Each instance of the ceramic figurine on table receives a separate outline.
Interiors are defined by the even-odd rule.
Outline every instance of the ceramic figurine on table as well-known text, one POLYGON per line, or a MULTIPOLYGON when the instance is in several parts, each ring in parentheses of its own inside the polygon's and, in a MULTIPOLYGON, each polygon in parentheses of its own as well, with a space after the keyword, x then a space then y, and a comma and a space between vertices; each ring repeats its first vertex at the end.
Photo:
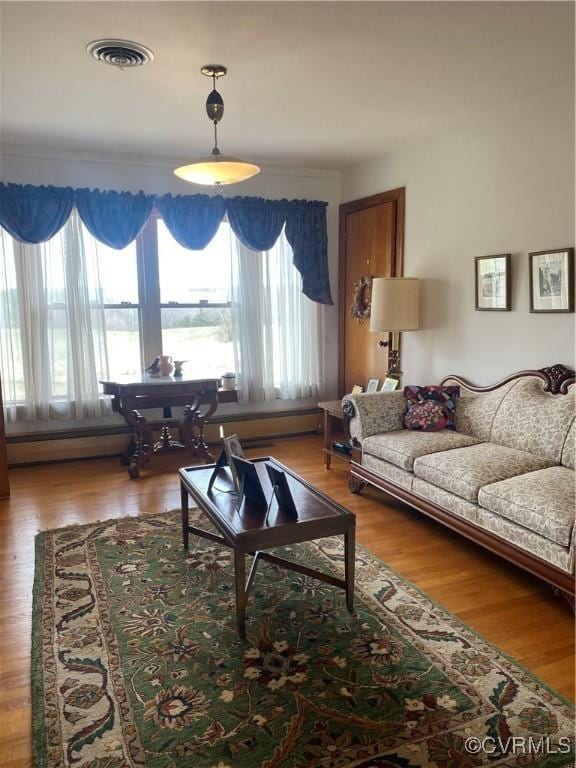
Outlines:
POLYGON ((147 372, 150 377, 160 377, 160 357, 157 356, 151 364, 146 370, 146 374, 147 372))
POLYGON ((175 366, 174 374, 174 378, 182 378, 183 376, 183 371, 182 369, 185 362, 188 362, 185 360, 174 360, 174 368, 175 366))
POLYGON ((159 369, 160 377, 167 377, 171 376, 174 370, 174 366, 172 361, 172 357, 168 355, 164 355, 160 357, 159 369))

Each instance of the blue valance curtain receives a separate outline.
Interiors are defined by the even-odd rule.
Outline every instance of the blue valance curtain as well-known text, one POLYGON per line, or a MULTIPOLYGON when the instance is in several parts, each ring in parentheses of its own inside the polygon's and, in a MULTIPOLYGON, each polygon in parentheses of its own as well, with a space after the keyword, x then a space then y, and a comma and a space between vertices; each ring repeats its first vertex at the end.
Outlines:
POLYGON ((303 293, 315 302, 332 305, 328 271, 326 216, 326 203, 318 201, 289 200, 269 200, 261 198, 196 195, 178 196, 166 195, 160 196, 122 192, 11 184, 0 184, 0 225, 19 241, 34 244, 49 240, 63 227, 75 205, 82 221, 95 238, 113 248, 122 249, 137 237, 156 206, 173 237, 183 246, 195 250, 203 249, 213 238, 225 214, 235 234, 246 247, 258 251, 269 250, 277 240, 283 227, 294 254, 294 265, 302 276, 303 293))

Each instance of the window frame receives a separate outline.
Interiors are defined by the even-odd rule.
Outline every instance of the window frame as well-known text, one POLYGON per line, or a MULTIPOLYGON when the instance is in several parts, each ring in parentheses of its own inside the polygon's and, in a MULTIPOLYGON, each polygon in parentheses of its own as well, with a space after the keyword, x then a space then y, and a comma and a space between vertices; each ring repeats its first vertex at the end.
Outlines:
POLYGON ((203 301, 190 303, 173 301, 161 302, 160 269, 160 257, 157 228, 158 222, 163 216, 154 208, 136 241, 139 301, 140 340, 141 356, 144 370, 158 354, 164 355, 162 337, 162 309, 232 309, 233 305, 232 301, 224 302, 203 301))

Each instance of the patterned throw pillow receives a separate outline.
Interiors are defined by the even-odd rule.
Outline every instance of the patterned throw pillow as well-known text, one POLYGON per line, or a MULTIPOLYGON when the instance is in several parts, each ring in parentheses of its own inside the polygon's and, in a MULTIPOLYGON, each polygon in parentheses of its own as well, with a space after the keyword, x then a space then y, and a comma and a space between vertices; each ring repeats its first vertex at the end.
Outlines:
POLYGON ((438 431, 442 429, 455 429, 455 414, 456 402, 460 394, 460 386, 408 386, 403 390, 406 401, 406 409, 404 419, 404 426, 408 429, 427 431, 438 431))

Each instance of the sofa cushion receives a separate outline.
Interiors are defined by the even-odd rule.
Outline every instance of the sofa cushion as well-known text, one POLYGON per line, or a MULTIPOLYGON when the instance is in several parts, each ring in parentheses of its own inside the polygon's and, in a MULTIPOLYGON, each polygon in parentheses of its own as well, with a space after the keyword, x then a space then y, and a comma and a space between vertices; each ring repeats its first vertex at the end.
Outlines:
POLYGON ((574 484, 575 474, 573 470, 562 467, 554 466, 548 468, 532 472, 485 486, 480 489, 478 499, 481 506, 538 533, 557 544, 566 547, 570 545, 575 516, 574 484))
POLYGON ((457 402, 455 418, 456 430, 477 438, 482 442, 489 442, 494 419, 501 402, 507 393, 517 383, 513 381, 500 386, 496 389, 488 392, 477 393, 467 390, 462 384, 460 397, 457 402))
POLYGON ((430 400, 423 402, 415 403, 408 408, 404 417, 404 428, 416 431, 441 431, 447 428, 447 419, 445 411, 441 404, 430 400))
POLYGON ((460 392, 460 386, 407 386, 403 389, 406 400, 406 414, 404 421, 404 426, 413 429, 421 429, 425 431, 438 431, 444 428, 455 429, 455 413, 456 405, 460 392), (410 425, 407 421, 406 416, 412 412, 414 407, 427 405, 429 408, 432 402, 440 407, 440 415, 436 415, 433 419, 434 426, 430 426, 430 418, 424 418, 424 424, 417 427, 417 420, 413 420, 410 425))
POLYGON ((478 492, 482 486, 529 472, 551 466, 553 462, 549 459, 536 456, 530 453, 490 443, 483 443, 444 452, 421 456, 414 461, 414 471, 415 475, 474 503, 478 501, 478 492))
POLYGON ((575 470, 576 460, 576 417, 572 422, 563 447, 561 461, 562 466, 575 470))
POLYGON ((531 553, 568 573, 573 573, 575 551, 574 547, 565 548, 534 532, 505 518, 498 514, 479 507, 477 515, 477 524, 517 547, 531 553))
POLYGON ((363 466, 379 474, 385 479, 405 488, 411 490, 414 477, 413 473, 402 469, 397 466, 375 456, 368 454, 363 454, 362 461, 363 466))
POLYGON ((472 522, 477 522, 478 505, 474 504, 421 479, 413 476, 412 491, 419 496, 438 505, 444 509, 448 510, 457 516, 472 522))
POLYGON ((530 377, 518 381, 509 391, 502 401, 494 419, 490 442, 528 452, 551 459, 556 464, 560 463, 563 446, 575 414, 574 386, 567 395, 554 395, 544 391, 544 384, 539 378, 530 377))
POLYGON ((400 430, 366 438, 362 444, 363 452, 386 460, 405 470, 412 470, 415 459, 423 455, 477 444, 477 439, 451 430, 445 430, 437 432, 416 432, 409 430, 400 430))

